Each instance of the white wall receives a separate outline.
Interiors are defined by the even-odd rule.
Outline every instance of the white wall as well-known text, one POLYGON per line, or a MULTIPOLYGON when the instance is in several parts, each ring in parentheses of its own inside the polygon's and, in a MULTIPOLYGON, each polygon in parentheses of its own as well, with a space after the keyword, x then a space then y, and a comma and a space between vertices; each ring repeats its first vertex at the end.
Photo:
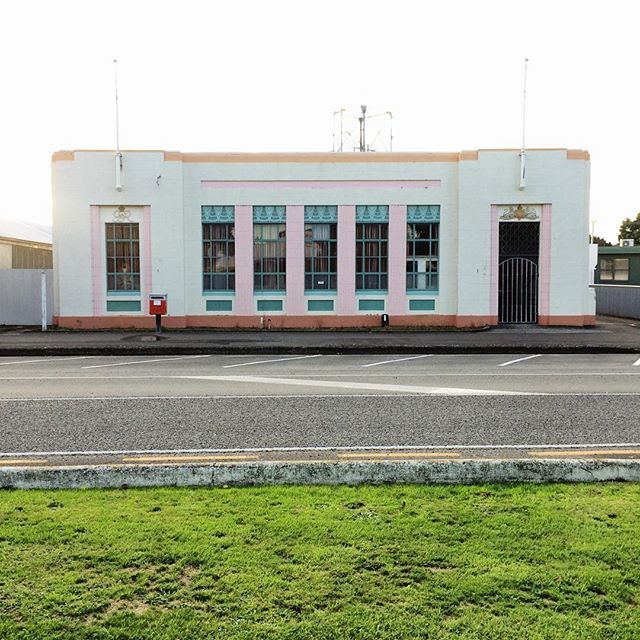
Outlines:
MULTIPOLYGON (((225 162, 186 162, 164 159, 164 152, 123 152, 123 191, 115 191, 114 152, 75 152, 74 159, 53 162, 54 210, 54 265, 56 273, 57 316, 92 316, 91 205, 151 206, 151 217, 153 290, 169 294, 170 315, 202 315, 205 311, 202 283, 201 205, 278 204, 436 204, 441 206, 440 241, 440 291, 435 312, 448 315, 490 315, 491 233, 491 204, 552 204, 551 292, 550 315, 593 315, 593 295, 588 288, 588 207, 589 161, 568 159, 566 150, 527 152, 527 187, 518 191, 519 156, 517 151, 479 151, 478 159, 455 162, 225 162), (386 180, 403 179, 442 180, 441 187, 423 191, 396 188, 314 189, 203 189, 201 180, 386 180)), ((141 300, 144 315, 146 301, 141 300)))

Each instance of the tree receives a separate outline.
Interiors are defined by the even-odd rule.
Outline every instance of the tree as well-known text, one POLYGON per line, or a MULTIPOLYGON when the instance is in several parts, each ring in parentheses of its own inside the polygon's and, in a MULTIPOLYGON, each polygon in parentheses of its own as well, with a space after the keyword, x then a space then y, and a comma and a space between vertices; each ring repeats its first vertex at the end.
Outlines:
POLYGON ((596 235, 593 235, 591 239, 591 243, 596 245, 606 247, 611 246, 613 245, 603 238, 600 237, 596 235))
POLYGON ((634 239, 636 245, 640 245, 640 213, 638 213, 634 221, 629 218, 624 219, 619 228, 619 239, 634 239))

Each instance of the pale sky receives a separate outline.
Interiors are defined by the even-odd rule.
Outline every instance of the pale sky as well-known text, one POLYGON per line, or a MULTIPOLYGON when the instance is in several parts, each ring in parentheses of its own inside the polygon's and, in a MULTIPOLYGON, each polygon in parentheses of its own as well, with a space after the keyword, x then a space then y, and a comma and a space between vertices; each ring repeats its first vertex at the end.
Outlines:
MULTIPOLYGON (((369 113, 393 112, 394 151, 455 151, 480 148, 518 148, 521 143, 523 60, 528 56, 527 147, 585 148, 591 152, 591 214, 597 234, 615 242, 620 221, 640 211, 639 173, 640 61, 634 3, 625 1, 519 0, 366 1, 240 0, 215 1, 110 0, 37 2, 26 0, 4 3, 0 24, 0 79, 2 83, 0 184, 4 185, 0 217, 51 223, 50 153, 60 149, 109 149, 115 146, 113 58, 119 59, 120 139, 122 149, 163 149, 185 151, 330 151, 332 147, 332 112, 345 107, 353 117, 365 103, 369 113)), ((369 139, 375 137, 383 121, 369 122, 369 139)), ((386 136, 376 146, 382 151, 388 143, 386 136)))

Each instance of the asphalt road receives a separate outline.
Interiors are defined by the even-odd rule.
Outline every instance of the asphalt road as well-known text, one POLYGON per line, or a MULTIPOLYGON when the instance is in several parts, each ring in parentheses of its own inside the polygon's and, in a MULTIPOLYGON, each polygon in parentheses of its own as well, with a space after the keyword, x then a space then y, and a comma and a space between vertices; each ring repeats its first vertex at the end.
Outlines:
POLYGON ((99 462, 161 462, 275 459, 342 459, 522 457, 640 457, 640 358, 632 354, 603 355, 495 354, 469 355, 307 355, 114 357, 0 358, 0 465, 36 465, 99 462))

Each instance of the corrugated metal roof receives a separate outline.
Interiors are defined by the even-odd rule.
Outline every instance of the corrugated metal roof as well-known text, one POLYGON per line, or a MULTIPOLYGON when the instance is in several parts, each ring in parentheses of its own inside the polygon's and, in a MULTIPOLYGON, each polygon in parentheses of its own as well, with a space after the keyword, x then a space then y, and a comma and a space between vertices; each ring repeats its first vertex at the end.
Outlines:
POLYGON ((26 221, 0 219, 0 237, 14 239, 29 242, 47 244, 52 245, 52 227, 49 225, 44 225, 26 221))

